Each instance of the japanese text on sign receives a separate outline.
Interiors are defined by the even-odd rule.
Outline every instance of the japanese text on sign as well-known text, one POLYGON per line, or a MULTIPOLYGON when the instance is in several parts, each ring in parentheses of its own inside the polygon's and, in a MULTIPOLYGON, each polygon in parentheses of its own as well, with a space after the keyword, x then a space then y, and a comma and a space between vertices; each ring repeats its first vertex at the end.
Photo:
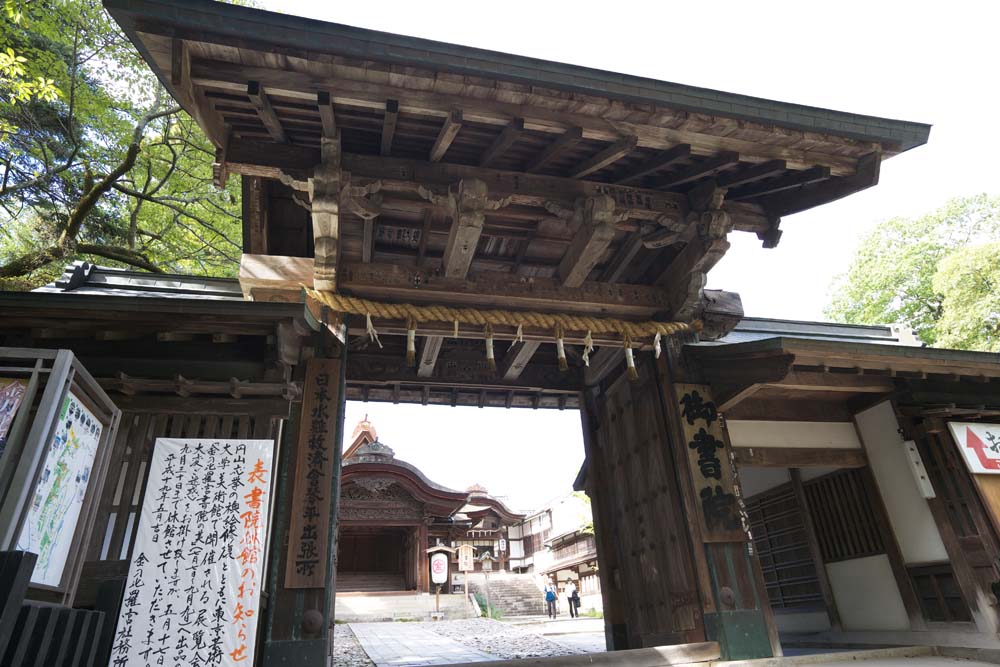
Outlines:
POLYGON ((723 436, 721 423, 716 405, 712 402, 709 387, 698 385, 677 384, 676 389, 679 397, 678 406, 697 498, 696 503, 705 541, 738 541, 744 539, 741 517, 733 483, 731 467, 723 436))
POLYGON ((149 667, 155 665, 252 665, 266 542, 273 440, 160 439, 156 442, 110 663, 111 667, 149 667))
POLYGON ((339 360, 314 358, 307 363, 296 465, 285 584, 286 588, 322 588, 325 584, 331 502, 329 491, 332 485, 339 386, 339 360))

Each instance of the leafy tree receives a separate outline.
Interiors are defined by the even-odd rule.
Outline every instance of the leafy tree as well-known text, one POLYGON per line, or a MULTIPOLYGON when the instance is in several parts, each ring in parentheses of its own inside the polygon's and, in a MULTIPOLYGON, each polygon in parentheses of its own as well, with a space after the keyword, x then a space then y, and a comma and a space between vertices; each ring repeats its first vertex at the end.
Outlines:
POLYGON ((61 0, 57 1, 5 0, 0 20, 0 115, 0 287, 25 288, 50 280, 68 260, 85 259, 146 270, 231 275, 237 270, 240 249, 239 187, 235 179, 223 190, 212 186, 213 149, 192 119, 172 101, 97 0, 61 0))
POLYGON ((914 329, 921 340, 927 344, 964 349, 998 350, 1000 340, 1000 242, 1000 197, 982 195, 951 200, 939 210, 915 219, 895 218, 881 224, 862 240, 850 269, 838 279, 832 300, 825 313, 833 319, 858 324, 902 323, 914 329))

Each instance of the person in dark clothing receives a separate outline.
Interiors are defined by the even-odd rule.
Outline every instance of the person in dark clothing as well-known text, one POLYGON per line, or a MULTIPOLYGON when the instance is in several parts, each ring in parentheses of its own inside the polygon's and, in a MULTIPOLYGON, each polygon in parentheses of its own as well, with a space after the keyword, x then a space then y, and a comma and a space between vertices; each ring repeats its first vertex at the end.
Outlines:
POLYGON ((571 581, 567 584, 566 593, 569 606, 570 614, 572 618, 577 618, 579 613, 580 598, 575 583, 571 581))

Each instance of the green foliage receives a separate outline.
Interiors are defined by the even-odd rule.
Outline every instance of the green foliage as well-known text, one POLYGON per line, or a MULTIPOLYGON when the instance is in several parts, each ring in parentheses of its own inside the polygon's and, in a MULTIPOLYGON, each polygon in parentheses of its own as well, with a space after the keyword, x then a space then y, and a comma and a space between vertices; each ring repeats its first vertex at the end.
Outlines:
POLYGON ((834 320, 862 324, 900 323, 914 329, 921 340, 927 344, 960 349, 996 350, 1000 336, 1000 305, 996 293, 998 282, 997 263, 1000 259, 1000 246, 994 240, 1000 238, 1000 198, 983 194, 974 197, 954 199, 938 210, 916 219, 894 218, 881 224, 862 240, 849 271, 838 279, 833 298, 825 313, 834 320))
POLYGON ((175 105, 97 0, 4 0, 0 21, 0 257, 0 287, 27 288, 50 280, 68 260, 83 259, 153 271, 235 275, 241 248, 240 196, 238 179, 232 179, 224 190, 212 186, 212 165, 216 152, 192 119, 175 105))
POLYGON ((486 600, 483 594, 477 592, 473 594, 478 606, 479 606, 481 617, 486 618, 490 618, 496 620, 502 620, 503 616, 503 612, 492 605, 487 606, 486 600))

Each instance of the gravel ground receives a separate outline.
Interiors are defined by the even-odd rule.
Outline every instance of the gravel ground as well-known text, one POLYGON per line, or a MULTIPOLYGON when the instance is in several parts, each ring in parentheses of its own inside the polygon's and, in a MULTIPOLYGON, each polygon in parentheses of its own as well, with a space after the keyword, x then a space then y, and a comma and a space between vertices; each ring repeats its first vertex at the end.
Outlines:
POLYGON ((334 628, 334 667, 374 667, 374 663, 370 660, 348 625, 344 624, 337 624, 334 628))
POLYGON ((580 654, 579 650, 557 643, 523 628, 506 624, 492 619, 479 618, 473 619, 418 623, 419 626, 468 646, 497 656, 502 659, 515 659, 580 654))

